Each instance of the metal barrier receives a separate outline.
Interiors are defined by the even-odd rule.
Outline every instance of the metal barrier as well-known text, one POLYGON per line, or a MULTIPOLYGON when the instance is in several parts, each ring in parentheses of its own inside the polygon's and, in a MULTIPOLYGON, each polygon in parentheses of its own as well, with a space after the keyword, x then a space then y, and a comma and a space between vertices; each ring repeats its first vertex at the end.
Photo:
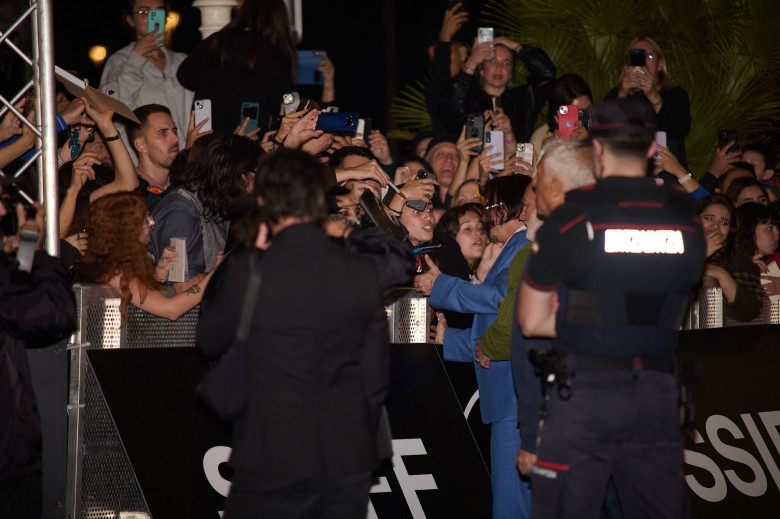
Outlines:
POLYGON ((771 308, 766 319, 749 323, 738 322, 727 317, 724 308, 725 304, 721 287, 715 286, 707 286, 702 288, 694 299, 684 320, 682 328, 688 330, 730 327, 764 324, 780 324, 780 301, 771 303, 771 308))
MULTIPOLYGON (((175 321, 160 318, 129 305, 127 325, 122 327, 119 294, 111 287, 75 284, 74 289, 76 298, 78 327, 68 346, 70 358, 68 421, 68 449, 66 510, 69 519, 121 519, 133 517, 139 519, 149 516, 149 509, 94 371, 86 354, 86 349, 108 349, 194 347, 199 311, 198 306, 175 321)), ((426 297, 410 289, 396 292, 397 299, 385 309, 388 317, 390 341, 394 343, 427 343, 429 323, 432 312, 426 297)))

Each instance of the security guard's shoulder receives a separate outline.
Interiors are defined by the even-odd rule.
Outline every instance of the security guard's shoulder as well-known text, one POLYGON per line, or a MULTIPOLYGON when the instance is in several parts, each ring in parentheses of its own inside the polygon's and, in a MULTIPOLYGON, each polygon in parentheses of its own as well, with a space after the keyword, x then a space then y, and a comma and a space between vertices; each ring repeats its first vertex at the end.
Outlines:
POLYGON ((554 229, 557 234, 565 234, 574 228, 579 224, 583 224, 587 219, 587 213, 582 203, 578 196, 571 196, 575 193, 567 193, 567 198, 566 202, 552 211, 542 228, 550 232, 554 229))

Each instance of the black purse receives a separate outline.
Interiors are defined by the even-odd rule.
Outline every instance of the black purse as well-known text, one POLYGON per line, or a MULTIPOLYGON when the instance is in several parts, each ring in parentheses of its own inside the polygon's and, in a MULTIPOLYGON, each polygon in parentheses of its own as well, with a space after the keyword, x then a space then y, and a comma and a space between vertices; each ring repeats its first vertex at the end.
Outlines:
POLYGON ((202 378, 197 390, 203 400, 221 419, 232 422, 240 418, 243 414, 247 405, 250 391, 248 376, 246 369, 246 359, 247 339, 252 318, 254 313, 261 277, 257 257, 254 253, 249 255, 249 278, 241 310, 240 320, 234 341, 215 366, 210 369, 202 378))

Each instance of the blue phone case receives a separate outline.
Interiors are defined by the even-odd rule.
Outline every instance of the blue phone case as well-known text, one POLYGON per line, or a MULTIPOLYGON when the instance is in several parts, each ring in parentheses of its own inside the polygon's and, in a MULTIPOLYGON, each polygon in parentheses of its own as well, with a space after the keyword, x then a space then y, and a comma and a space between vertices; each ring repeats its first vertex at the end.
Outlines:
POLYGON ((296 79, 298 84, 313 85, 321 85, 323 82, 322 74, 317 70, 323 59, 323 51, 319 50, 298 50, 297 53, 296 79))
POLYGON ((359 114, 347 112, 322 112, 318 118, 315 130, 322 130, 326 132, 355 132, 357 128, 359 118, 359 114))

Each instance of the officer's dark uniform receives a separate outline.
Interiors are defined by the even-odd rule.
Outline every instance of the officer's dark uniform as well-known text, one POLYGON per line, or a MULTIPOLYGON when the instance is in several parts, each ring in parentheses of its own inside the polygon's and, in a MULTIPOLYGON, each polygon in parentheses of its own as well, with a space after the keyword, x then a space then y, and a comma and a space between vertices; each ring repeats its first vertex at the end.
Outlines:
POLYGON ((678 345, 677 328, 690 291, 701 279, 704 254, 703 234, 690 197, 657 185, 652 178, 609 177, 596 184, 568 194, 566 203, 553 211, 538 234, 538 251, 531 259, 524 281, 539 291, 558 291, 560 306, 556 316, 556 333, 553 349, 561 354, 567 375, 559 373, 559 380, 570 382, 570 394, 554 390, 539 435, 538 461, 532 471, 532 517, 598 517, 610 474, 614 479, 626 518, 639 517, 685 517, 687 507, 683 470, 683 450, 677 410, 678 395, 673 352, 678 345))

